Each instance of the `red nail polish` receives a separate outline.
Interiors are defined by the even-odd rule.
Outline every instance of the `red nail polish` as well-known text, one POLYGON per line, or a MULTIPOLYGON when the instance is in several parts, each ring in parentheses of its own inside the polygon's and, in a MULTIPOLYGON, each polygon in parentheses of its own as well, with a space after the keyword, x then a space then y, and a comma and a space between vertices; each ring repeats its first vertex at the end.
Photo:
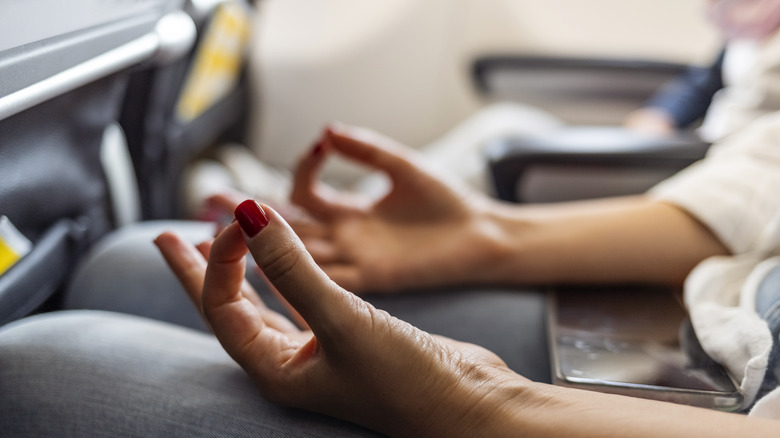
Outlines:
POLYGON ((246 200, 237 207, 234 212, 236 219, 244 232, 251 238, 255 236, 267 226, 269 221, 264 211, 256 201, 252 200, 246 200))
POLYGON ((323 142, 321 141, 319 142, 318 142, 312 151, 312 155, 317 156, 321 155, 324 151, 324 149, 323 142))

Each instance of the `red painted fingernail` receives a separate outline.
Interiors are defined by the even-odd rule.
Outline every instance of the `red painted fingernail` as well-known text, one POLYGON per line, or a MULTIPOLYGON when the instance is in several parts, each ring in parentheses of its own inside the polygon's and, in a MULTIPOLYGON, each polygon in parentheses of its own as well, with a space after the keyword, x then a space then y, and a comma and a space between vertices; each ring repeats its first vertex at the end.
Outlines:
POLYGON ((314 144, 314 149, 311 150, 311 154, 316 157, 317 157, 321 155, 325 152, 325 141, 323 140, 319 140, 315 146, 314 144))
POLYGON ((263 210, 257 202, 253 200, 247 200, 238 205, 234 212, 236 219, 244 232, 251 238, 255 236, 267 226, 269 222, 268 218, 263 210))

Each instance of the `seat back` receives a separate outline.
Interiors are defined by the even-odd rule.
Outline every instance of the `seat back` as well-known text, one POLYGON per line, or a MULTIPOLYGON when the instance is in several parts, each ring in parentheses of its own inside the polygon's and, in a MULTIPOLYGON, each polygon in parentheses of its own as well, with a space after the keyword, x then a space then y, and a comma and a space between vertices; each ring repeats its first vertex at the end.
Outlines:
POLYGON ((485 152, 497 197, 510 202, 534 203, 557 202, 642 193, 656 184, 704 157, 709 145, 690 132, 663 138, 636 133, 619 127, 566 127, 543 134, 496 138, 486 144, 485 152))
POLYGON ((9 43, 0 50, 0 160, 0 212, 32 244, 31 251, 0 274, 0 324, 25 316, 49 300, 66 281, 73 265, 87 248, 114 226, 108 188, 101 160, 104 132, 118 117, 127 81, 127 70, 169 49, 160 32, 160 19, 176 13, 180 5, 176 0, 118 1, 81 0, 70 2, 43 0, 36 2, 12 2, 0 22, 0 41, 9 43), (14 20, 27 21, 27 26, 4 26, 14 20))
POLYGON ((129 151, 133 161, 140 192, 142 219, 160 219, 180 217, 183 210, 181 182, 187 162, 219 140, 243 141, 242 116, 247 113, 247 95, 244 74, 245 52, 251 26, 251 6, 244 0, 219 0, 201 1, 187 0, 185 9, 195 24, 197 31, 197 41, 185 57, 163 65, 150 65, 133 73, 130 77, 126 99, 120 118, 120 123, 127 137, 129 151))

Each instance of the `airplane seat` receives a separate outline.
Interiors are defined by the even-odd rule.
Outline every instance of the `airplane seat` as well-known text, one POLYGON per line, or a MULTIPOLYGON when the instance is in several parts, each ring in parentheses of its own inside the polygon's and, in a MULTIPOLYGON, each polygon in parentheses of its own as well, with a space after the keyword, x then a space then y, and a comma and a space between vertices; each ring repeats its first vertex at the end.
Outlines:
POLYGON ((491 55, 476 59, 472 65, 472 78, 477 89, 493 99, 520 100, 542 100, 544 104, 556 109, 553 113, 568 122, 553 129, 527 133, 498 136, 485 142, 483 151, 494 193, 500 199, 512 202, 535 203, 558 202, 641 193, 703 157, 709 146, 693 129, 687 129, 666 137, 637 133, 619 126, 620 117, 612 117, 611 124, 600 121, 601 113, 618 113, 625 118, 625 109, 639 108, 661 87, 684 74, 691 67, 686 64, 636 59, 592 58, 567 58, 502 55, 491 55))
POLYGON ((593 126, 563 127, 546 133, 494 138, 487 142, 484 150, 495 195, 505 201, 525 203, 538 203, 559 202, 643 193, 655 185, 704 157, 710 145, 691 132, 685 132, 667 137, 661 137, 638 133, 619 127, 593 126))
POLYGON ((251 26, 251 6, 246 0, 186 0, 183 8, 195 24, 196 42, 184 57, 161 64, 150 65, 133 73, 130 77, 125 100, 119 120, 127 138, 128 149, 134 165, 140 193, 141 215, 142 219, 165 219, 182 217, 183 210, 181 182, 187 163, 214 143, 226 139, 240 140, 243 135, 243 117, 247 115, 246 81, 244 75, 245 53, 251 26))
POLYGON ((178 32, 183 18, 179 0, 120 1, 80 0, 74 3, 44 0, 36 2, 13 2, 6 4, 0 22, 0 124, 0 299, 0 325, 40 310, 56 309, 59 293, 68 280, 77 261, 95 242, 115 227, 117 214, 112 207, 112 192, 103 163, 104 142, 119 116, 129 71, 145 63, 159 62, 161 58, 179 56, 189 45, 178 32))
POLYGON ((246 105, 245 50, 248 39, 253 11, 251 4, 243 0, 185 0, 183 9, 194 24, 195 35, 193 44, 181 57, 143 66, 130 74, 119 120, 122 130, 126 135, 130 158, 123 163, 134 165, 134 178, 126 178, 125 185, 133 185, 132 179, 137 181, 141 211, 138 220, 127 221, 90 247, 76 266, 62 295, 61 304, 62 309, 102 309, 159 318, 185 326, 204 329, 202 320, 193 308, 176 299, 169 300, 180 285, 167 269, 164 261, 151 242, 163 231, 173 229, 193 241, 204 240, 214 235, 214 226, 208 223, 177 220, 184 216, 183 177, 190 161, 208 154, 212 147, 231 140, 241 141, 247 109, 246 105), (129 284, 138 293, 114 294, 106 291, 123 290, 129 284), (151 273, 139 278, 137 272, 151 273))

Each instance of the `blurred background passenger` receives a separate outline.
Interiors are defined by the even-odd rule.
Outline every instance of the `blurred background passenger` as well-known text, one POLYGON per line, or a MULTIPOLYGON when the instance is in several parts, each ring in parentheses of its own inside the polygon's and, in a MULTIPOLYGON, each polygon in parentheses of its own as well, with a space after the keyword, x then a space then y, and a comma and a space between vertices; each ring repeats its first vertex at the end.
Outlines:
MULTIPOLYGON (((716 27, 724 46, 707 67, 693 66, 682 76, 660 88, 643 106, 626 115, 622 123, 627 129, 650 135, 667 136, 693 129, 705 142, 714 142, 727 136, 759 117, 780 108, 780 40, 777 29, 780 24, 780 2, 773 0, 710 0, 701 5, 706 20, 716 27)), ((500 101, 472 111, 472 115, 435 140, 419 148, 431 162, 453 177, 461 179, 480 191, 490 192, 482 149, 485 141, 499 136, 537 134, 563 129, 568 125, 556 114, 517 101, 500 101)), ((274 146, 270 136, 279 129, 267 122, 268 115, 260 113, 265 123, 259 123, 256 129, 265 129, 272 133, 255 134, 256 139, 263 138, 266 142, 254 145, 255 156, 245 148, 227 147, 219 153, 222 166, 221 171, 215 171, 214 163, 196 165, 191 176, 190 211, 201 209, 205 197, 222 191, 231 185, 244 192, 277 205, 285 204, 291 185, 286 166, 268 165, 280 162, 279 156, 267 149, 274 146)), ((387 190, 387 180, 376 174, 358 178, 352 167, 331 163, 325 170, 326 179, 340 186, 351 186, 354 190, 378 195, 387 190)), ((392 135, 397 130, 390 120, 370 127, 392 135)), ((399 88, 395 89, 397 96, 387 97, 390 106, 405 93, 404 78, 399 76, 399 88)), ((456 103, 465 99, 460 95, 451 97, 450 110, 438 109, 446 113, 454 108, 465 108, 470 106, 456 103)), ((437 85, 419 95, 419 99, 438 99, 434 92, 443 86, 437 85)), ((366 99, 377 99, 376 105, 383 105, 383 94, 372 94, 366 99)), ((428 106, 435 102, 419 102, 430 113, 438 110, 428 106)), ((452 70, 459 67, 453 63, 440 63, 452 70)), ((436 116, 424 120, 435 125, 436 116)), ((451 78, 450 74, 441 71, 442 78, 451 78)), ((290 140, 301 133, 289 132, 290 140)), ((331 105, 338 107, 340 103, 337 98, 331 105)), ((288 148, 283 157, 288 156, 293 149, 288 148)), ((437 50, 432 43, 426 50, 437 50)), ((282 158, 281 162, 292 163, 288 158, 282 158)), ((410 114, 423 110, 415 108, 410 114)), ((591 110, 599 113, 599 106, 591 110)))
MULTIPOLYGON (((704 15, 716 26, 726 44, 709 67, 692 67, 682 76, 660 88, 643 106, 629 113, 622 124, 629 130, 655 136, 670 136, 693 128, 704 141, 711 143, 720 140, 744 127, 761 116, 780 109, 780 40, 777 30, 780 25, 780 2, 773 0, 708 0, 704 15)), ((490 191, 482 149, 483 144, 491 138, 515 134, 542 133, 550 130, 565 129, 565 125, 553 115, 518 103, 502 102, 484 108, 436 142, 421 148, 433 164, 463 179, 473 187, 486 192, 490 191)), ((377 190, 369 186, 378 184, 373 180, 358 184, 364 190, 377 190)))

